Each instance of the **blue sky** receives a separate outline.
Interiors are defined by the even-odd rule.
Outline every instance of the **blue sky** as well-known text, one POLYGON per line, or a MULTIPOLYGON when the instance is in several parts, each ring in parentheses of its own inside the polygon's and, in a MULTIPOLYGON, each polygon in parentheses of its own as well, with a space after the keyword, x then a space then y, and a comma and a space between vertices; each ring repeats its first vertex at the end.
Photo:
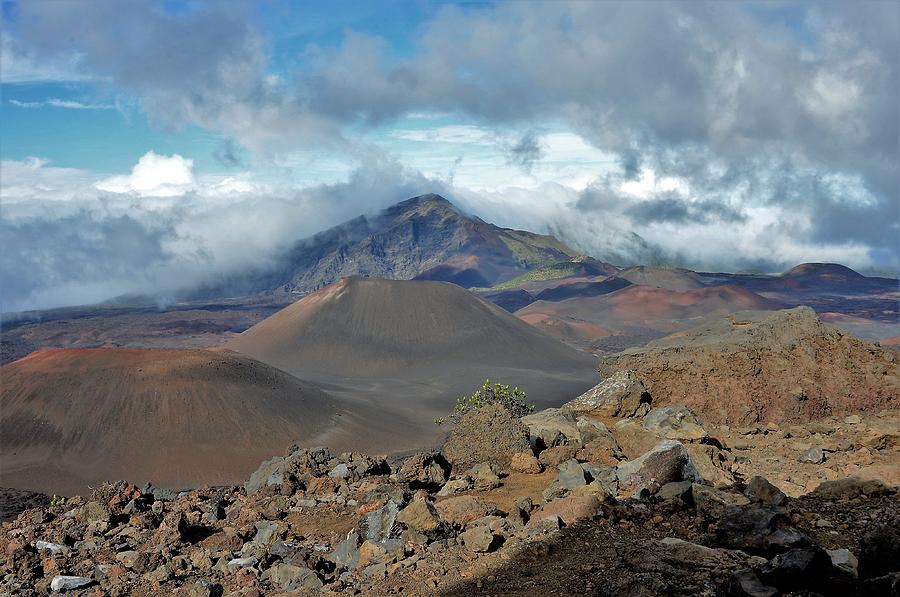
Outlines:
POLYGON ((0 231, 9 237, 5 302, 17 306, 61 304, 74 294, 86 301, 120 291, 172 285, 264 261, 286 244, 348 218, 424 192, 442 191, 463 208, 498 223, 557 234, 586 252, 621 264, 655 261, 703 269, 779 271, 803 261, 839 261, 868 272, 896 272, 898 265, 898 4, 881 2, 520 2, 153 2, 3 1, 0 77, 0 231), (65 251, 104 261, 103 238, 123 222, 146 238, 128 259, 81 271, 62 258, 65 251), (227 240, 243 238, 251 249, 237 261, 227 240), (248 220, 256 223, 253 235, 239 229, 248 220))

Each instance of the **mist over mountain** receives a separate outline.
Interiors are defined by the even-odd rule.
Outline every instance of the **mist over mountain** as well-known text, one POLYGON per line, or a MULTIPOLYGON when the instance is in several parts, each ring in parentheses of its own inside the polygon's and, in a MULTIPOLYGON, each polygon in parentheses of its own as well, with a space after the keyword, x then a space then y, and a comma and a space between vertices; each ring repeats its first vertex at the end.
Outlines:
POLYGON ((217 298, 265 293, 288 294, 307 294, 347 276, 359 276, 403 280, 415 278, 450 281, 466 287, 490 286, 536 267, 570 259, 578 253, 552 236, 503 228, 466 214, 440 195, 428 194, 408 199, 370 216, 363 215, 298 242, 275 259, 271 267, 249 269, 188 294, 192 298, 217 298))

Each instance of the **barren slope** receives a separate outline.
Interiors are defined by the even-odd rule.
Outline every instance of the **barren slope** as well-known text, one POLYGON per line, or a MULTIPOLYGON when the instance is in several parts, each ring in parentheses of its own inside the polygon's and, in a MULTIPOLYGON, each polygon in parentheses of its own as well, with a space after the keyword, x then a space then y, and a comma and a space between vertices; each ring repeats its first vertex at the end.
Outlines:
POLYGON ((126 478, 177 487, 236 482, 248 474, 260 461, 294 442, 313 442, 319 433, 330 428, 337 411, 332 399, 318 388, 257 361, 231 353, 200 350, 122 349, 62 349, 38 351, 0 369, 0 454, 2 458, 0 485, 57 492, 83 490, 86 484, 112 478, 126 478))
POLYGON ((451 283, 424 281, 395 281, 352 277, 345 279, 300 300, 249 329, 229 343, 229 347, 288 371, 313 371, 353 377, 375 376, 404 377, 411 371, 436 368, 445 371, 460 369, 489 372, 491 367, 555 370, 579 369, 590 361, 590 357, 571 349, 536 330, 500 308, 451 283))
POLYGON ((686 269, 646 266, 635 266, 623 270, 616 275, 621 278, 627 280, 633 284, 678 291, 683 291, 701 288, 705 285, 702 278, 694 272, 686 269))
POLYGON ((777 308, 776 304, 746 289, 728 285, 681 291, 633 285, 605 295, 574 298, 556 302, 538 301, 516 312, 521 319, 556 337, 567 339, 576 345, 606 346, 605 342, 623 347, 642 344, 650 339, 688 328, 709 317, 719 316, 739 310, 760 310, 777 308))

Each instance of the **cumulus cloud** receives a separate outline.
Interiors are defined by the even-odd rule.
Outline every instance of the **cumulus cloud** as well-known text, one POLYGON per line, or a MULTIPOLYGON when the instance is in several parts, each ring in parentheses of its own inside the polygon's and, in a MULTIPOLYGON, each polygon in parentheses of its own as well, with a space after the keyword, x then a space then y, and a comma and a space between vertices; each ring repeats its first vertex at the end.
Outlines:
POLYGON ((95 183, 97 189, 114 193, 131 193, 141 196, 148 196, 167 197, 184 195, 194 187, 193 160, 185 158, 177 154, 166 156, 150 151, 141 157, 129 175, 112 177, 95 183))
MULTIPOLYGON (((310 47, 298 56, 296 68, 274 74, 269 67, 270 47, 251 15, 240 7, 209 4, 175 16, 148 2, 134 2, 126 11, 109 1, 87 3, 22 3, 4 46, 14 48, 16 78, 27 79, 24 68, 66 63, 70 71, 107 80, 136 97, 150 117, 167 125, 199 125, 266 157, 299 147, 340 149, 362 165, 346 183, 302 189, 254 189, 244 178, 224 185, 215 205, 195 200, 212 194, 180 156, 148 158, 147 175, 137 172, 100 182, 106 204, 128 203, 136 222, 167 216, 167 226, 156 226, 167 264, 205 264, 208 271, 220 271, 237 250, 228 246, 245 242, 254 249, 236 257, 241 264, 268 256, 290 239, 355 214, 441 186, 357 141, 358 132, 409 113, 419 122, 452 114, 457 122, 394 132, 402 140, 505 148, 508 161, 534 173, 555 155, 608 157, 613 166, 569 184, 493 185, 492 190, 459 188, 475 159, 447 160, 452 195, 482 217, 502 224, 555 231, 587 252, 620 261, 666 261, 695 267, 779 269, 803 260, 837 260, 862 269, 899 267, 898 57, 900 5, 881 2, 811 2, 792 5, 795 17, 786 23, 778 4, 617 2, 513 2, 472 9, 448 5, 422 26, 412 50, 397 56, 386 39, 350 30, 337 47, 310 47), (551 121, 570 132, 540 135, 526 132, 551 121), (239 231, 246 222, 257 222, 264 234, 246 240, 239 231)), ((48 178, 46 195, 62 194, 44 164, 48 178)), ((226 164, 238 155, 224 145, 219 160, 226 164)), ((18 166, 20 178, 29 176, 27 166, 18 166)))
POLYGON ((3 171, 17 170, 22 190, 17 201, 7 202, 4 182, 4 207, 0 215, 0 236, 11 249, 0 254, 0 282, 3 311, 45 308, 101 301, 127 292, 169 296, 202 284, 214 284, 233 275, 274 265, 294 243, 319 231, 365 213, 371 213, 428 189, 446 192, 443 184, 426 178, 382 154, 372 153, 342 182, 301 188, 277 188, 234 176, 215 179, 193 175, 190 159, 147 153, 130 174, 117 177, 123 185, 115 190, 90 183, 90 173, 74 169, 54 168, 39 160, 2 162, 3 171), (79 188, 73 195, 49 199, 45 194, 57 188, 79 188), (159 194, 159 190, 190 180, 191 184, 178 186, 179 194, 159 194), (163 173, 162 178, 149 175, 163 173))

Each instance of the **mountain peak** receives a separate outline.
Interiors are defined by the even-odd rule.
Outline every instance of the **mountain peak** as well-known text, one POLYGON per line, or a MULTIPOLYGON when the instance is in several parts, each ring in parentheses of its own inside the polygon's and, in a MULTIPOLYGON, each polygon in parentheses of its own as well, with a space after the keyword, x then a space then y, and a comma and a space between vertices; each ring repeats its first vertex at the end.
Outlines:
POLYGON ((421 195, 402 201, 387 209, 388 212, 401 212, 406 213, 410 212, 421 213, 427 213, 433 211, 451 211, 460 214, 462 213, 448 200, 440 195, 433 193, 430 193, 421 195))

